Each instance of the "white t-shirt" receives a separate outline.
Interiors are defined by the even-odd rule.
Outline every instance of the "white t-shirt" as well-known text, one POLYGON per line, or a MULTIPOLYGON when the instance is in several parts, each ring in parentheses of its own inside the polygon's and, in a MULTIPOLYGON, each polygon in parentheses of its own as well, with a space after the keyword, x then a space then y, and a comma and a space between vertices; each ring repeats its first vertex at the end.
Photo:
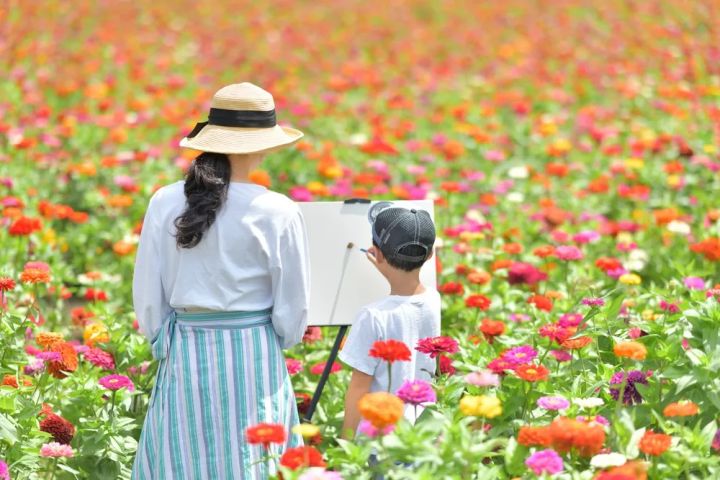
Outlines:
POLYGON ((133 284, 134 308, 141 332, 151 340, 157 334, 164 319, 173 308, 203 309, 219 311, 256 311, 273 307, 272 323, 284 349, 300 342, 306 328, 309 299, 309 254, 303 217, 298 206, 285 196, 254 184, 231 182, 226 200, 213 223, 197 246, 189 249, 176 247, 174 221, 185 209, 184 180, 159 188, 151 198, 146 212, 136 257, 133 284))
MULTIPOLYGON (((388 390, 388 371, 387 362, 368 356, 374 342, 392 339, 404 342, 411 351, 411 361, 396 361, 392 365, 392 384, 389 391, 394 394, 406 380, 424 380, 430 382, 437 363, 427 355, 415 350, 419 339, 440 336, 441 305, 440 294, 434 289, 429 289, 424 293, 411 296, 390 295, 382 300, 366 306, 361 309, 339 354, 339 359, 351 367, 374 377, 371 386, 371 392, 388 390)), ((411 406, 407 406, 404 415, 411 421, 415 420, 415 409, 411 406)))

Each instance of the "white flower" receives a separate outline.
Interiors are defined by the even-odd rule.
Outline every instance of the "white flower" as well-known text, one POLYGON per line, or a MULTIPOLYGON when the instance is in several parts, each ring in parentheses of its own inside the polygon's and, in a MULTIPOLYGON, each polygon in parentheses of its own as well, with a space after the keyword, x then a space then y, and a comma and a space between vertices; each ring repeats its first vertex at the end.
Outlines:
POLYGON ((518 192, 510 192, 507 196, 507 200, 512 203, 522 203, 524 200, 524 196, 522 193, 518 192))
POLYGON ((523 179, 528 178, 529 172, 526 166, 516 166, 508 169, 508 177, 515 179, 523 179))
POLYGON ((361 145, 367 143, 368 138, 366 134, 362 133, 355 133, 351 135, 350 134, 349 140, 350 144, 355 145, 361 145))
POLYGON ((643 250, 639 249, 635 249, 630 252, 628 261, 626 262, 624 266, 627 270, 634 271, 639 271, 643 269, 646 265, 648 261, 648 254, 643 250))
POLYGON ((667 224, 667 230, 673 233, 677 233, 679 234, 686 235, 690 234, 690 227, 687 223, 680 221, 674 220, 667 224))
POLYGON ((486 219, 484 215, 478 210, 472 209, 467 212, 465 216, 466 219, 479 223, 486 223, 486 219))
POLYGON ((625 464, 627 460, 625 456, 619 453, 611 452, 613 453, 595 455, 590 462, 591 466, 602 469, 603 468, 614 467, 621 466, 625 464))
POLYGON ((581 398, 573 399, 573 403, 582 408, 593 408, 598 407, 604 404, 604 402, 601 398, 595 397, 589 397, 587 398, 581 398))

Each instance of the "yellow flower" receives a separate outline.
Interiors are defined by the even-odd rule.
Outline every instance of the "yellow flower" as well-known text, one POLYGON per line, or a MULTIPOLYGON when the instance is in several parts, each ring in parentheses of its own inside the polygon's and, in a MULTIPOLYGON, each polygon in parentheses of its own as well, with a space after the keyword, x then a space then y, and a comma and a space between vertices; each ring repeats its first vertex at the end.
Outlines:
POLYGON ((293 427, 292 430, 293 433, 301 435, 305 440, 307 440, 317 436, 320 432, 320 428, 318 426, 310 424, 298 424, 293 427))
POLYGON ((636 274, 631 273, 627 273, 620 276, 619 281, 624 284, 629 285, 639 285, 641 282, 641 277, 636 274))
POLYGON ((640 158, 638 158, 632 157, 634 158, 630 158, 626 159, 624 163, 626 168, 631 169, 638 170, 643 168, 644 166, 644 160, 640 158))
POLYGON ((460 401, 459 407, 462 413, 467 416, 475 416, 489 418, 493 418, 499 416, 502 412, 502 408, 500 400, 497 398, 484 395, 476 396, 469 395, 463 397, 460 401))
POLYGON ((708 154, 713 154, 717 153, 717 149, 714 145, 710 144, 706 144, 703 148, 704 152, 708 154))
POLYGON ((91 323, 86 326, 83 333, 83 338, 86 345, 93 347, 97 343, 108 343, 110 340, 109 334, 106 326, 101 323, 91 323))

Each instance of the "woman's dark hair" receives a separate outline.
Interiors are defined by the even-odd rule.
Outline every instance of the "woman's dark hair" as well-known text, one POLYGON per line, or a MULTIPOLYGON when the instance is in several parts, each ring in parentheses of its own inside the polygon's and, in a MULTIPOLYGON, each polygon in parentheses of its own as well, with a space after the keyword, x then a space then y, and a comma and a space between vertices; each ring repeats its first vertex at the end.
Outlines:
POLYGON ((175 219, 174 223, 177 230, 176 239, 178 247, 185 248, 192 248, 200 242, 204 234, 215 221, 217 213, 225 201, 230 182, 231 170, 229 158, 226 154, 204 152, 197 156, 189 168, 185 180, 184 191, 187 202, 187 206, 183 213, 175 219))

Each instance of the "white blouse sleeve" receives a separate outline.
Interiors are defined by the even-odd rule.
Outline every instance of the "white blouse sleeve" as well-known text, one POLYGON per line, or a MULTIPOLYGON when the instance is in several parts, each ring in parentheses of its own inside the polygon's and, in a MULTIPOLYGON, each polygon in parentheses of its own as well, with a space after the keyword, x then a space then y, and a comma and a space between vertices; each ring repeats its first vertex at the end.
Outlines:
POLYGON ((288 224, 275 240, 275 244, 271 255, 270 268, 272 281, 273 303, 272 323, 275 331, 279 337, 283 348, 290 348, 301 341, 307 326, 310 288, 309 249, 306 234, 304 220, 299 208, 294 213, 288 224))
POLYGON ((151 197, 143 223, 138 247, 136 255, 133 279, 133 299, 134 309, 139 326, 139 331, 150 340, 154 339, 159 331, 164 319, 169 313, 171 309, 163 288, 161 274, 161 258, 158 245, 158 236, 161 232, 153 219, 153 200, 151 197))

